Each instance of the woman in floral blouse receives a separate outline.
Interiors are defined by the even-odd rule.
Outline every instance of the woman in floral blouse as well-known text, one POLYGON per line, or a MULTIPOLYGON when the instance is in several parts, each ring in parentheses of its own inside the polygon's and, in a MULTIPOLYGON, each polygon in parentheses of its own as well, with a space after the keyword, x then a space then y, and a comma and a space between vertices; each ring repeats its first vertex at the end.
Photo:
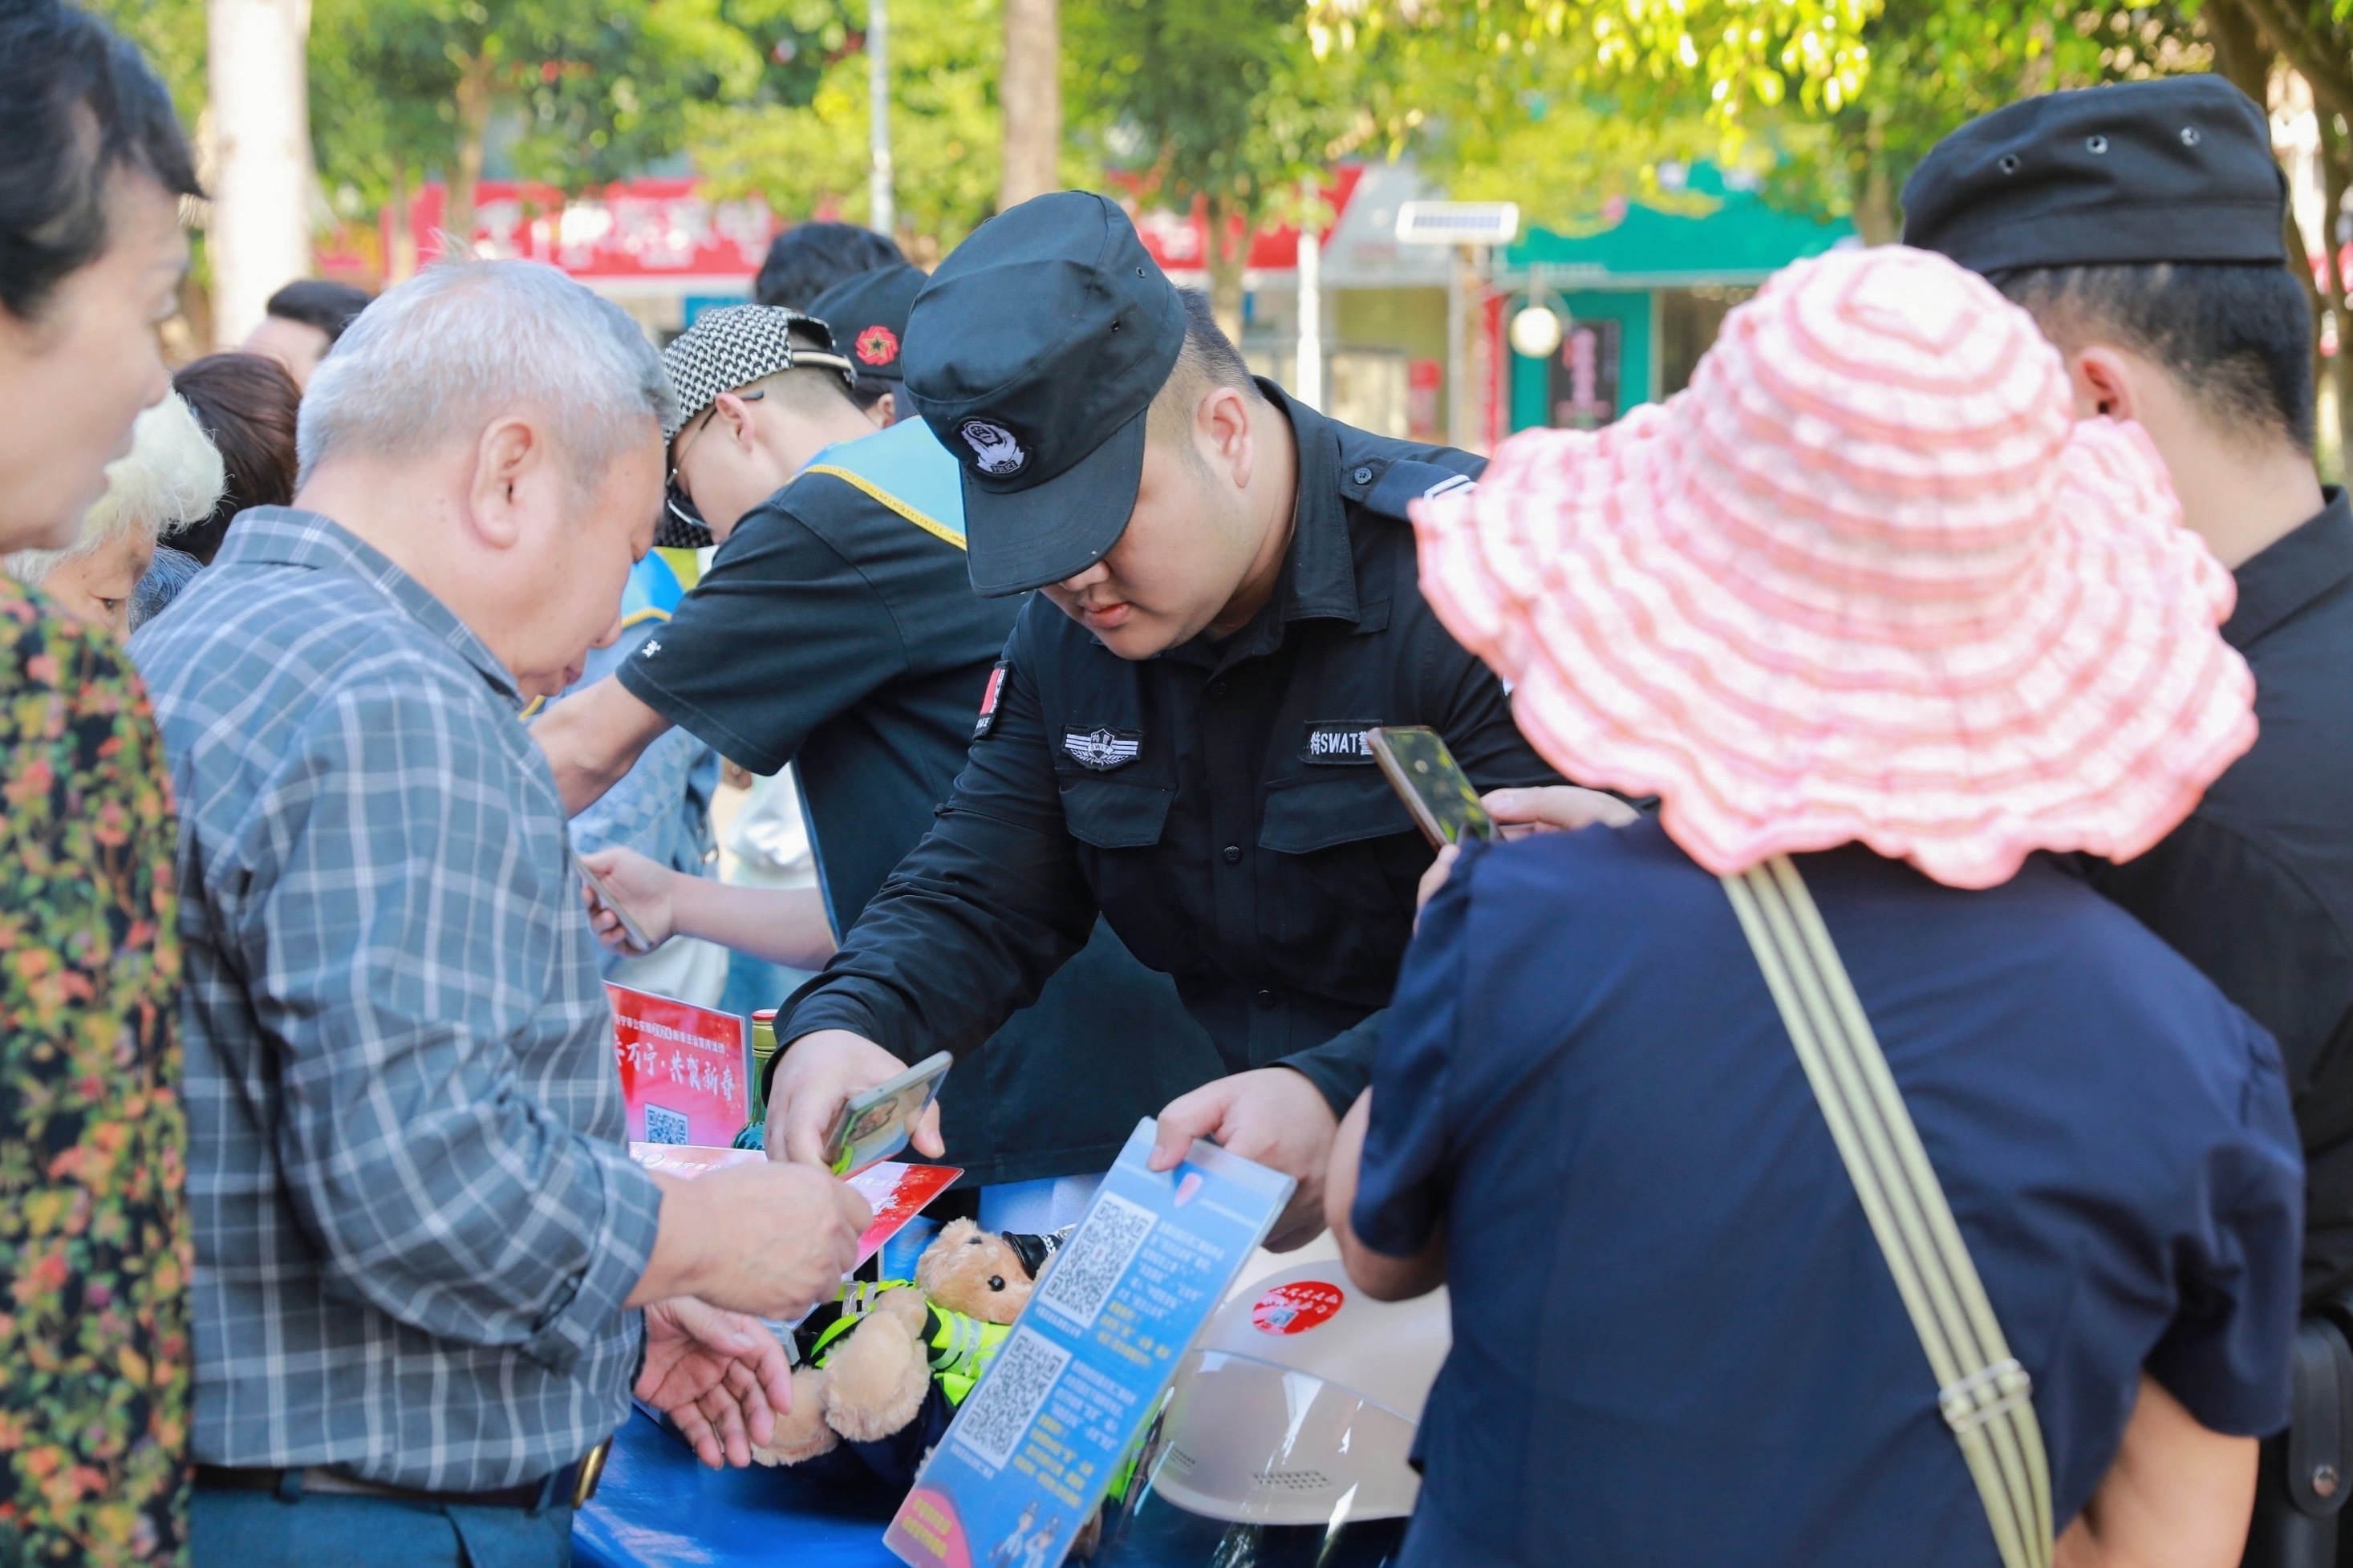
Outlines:
MULTIPOLYGON (((165 764, 143 690, 111 636, 79 626, 37 595, 0 580, 0 1563, 173 1563, 185 1561, 189 1345, 185 1300, 191 1250, 181 1194, 185 1139, 173 1016, 179 970, 172 875, 174 827, 165 764)), ((176 197, 197 190, 187 150, 164 90, 131 47, 81 12, 49 0, 14 0, 0 10, 0 552, 69 546, 140 411, 168 390, 154 329, 173 310, 186 260, 176 197)))

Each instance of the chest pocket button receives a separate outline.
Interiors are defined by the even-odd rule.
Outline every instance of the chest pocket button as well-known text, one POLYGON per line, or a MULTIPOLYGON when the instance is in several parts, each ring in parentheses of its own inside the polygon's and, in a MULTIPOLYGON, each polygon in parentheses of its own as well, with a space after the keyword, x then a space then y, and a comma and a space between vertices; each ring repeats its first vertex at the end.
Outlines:
POLYGON ((1255 993, 1252 999, 1254 1004, 1261 1011, 1271 1011, 1277 1005, 1277 997, 1271 989, 1261 989, 1255 993))

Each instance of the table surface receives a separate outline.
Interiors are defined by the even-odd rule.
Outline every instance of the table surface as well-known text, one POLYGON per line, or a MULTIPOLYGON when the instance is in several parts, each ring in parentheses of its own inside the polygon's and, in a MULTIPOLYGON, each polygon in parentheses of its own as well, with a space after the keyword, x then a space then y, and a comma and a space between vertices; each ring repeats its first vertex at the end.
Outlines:
POLYGON ((790 1562, 797 1568, 899 1568, 898 1560, 881 1543, 883 1531, 900 1494, 886 1486, 853 1489, 801 1479, 786 1470, 759 1467, 717 1472, 702 1467, 681 1441, 637 1410, 618 1432, 596 1498, 574 1519, 574 1555, 581 1568, 712 1568, 790 1562))
MULTIPOLYGON (((721 1472, 704 1468, 681 1441, 640 1410, 619 1430, 595 1500, 574 1518, 574 1561, 581 1568, 709 1568, 788 1563, 791 1568, 902 1568, 897 1558, 881 1545, 881 1536, 902 1494, 890 1487, 851 1488, 799 1478, 787 1470, 757 1467, 721 1472)), ((1205 1568, 1213 1563, 1250 1563, 1257 1568, 1390 1568, 1401 1545, 1405 1521, 1383 1521, 1350 1527, 1334 1541, 1318 1530, 1230 1526, 1186 1515, 1163 1504, 1149 1504, 1097 1562, 1110 1568, 1205 1568)))

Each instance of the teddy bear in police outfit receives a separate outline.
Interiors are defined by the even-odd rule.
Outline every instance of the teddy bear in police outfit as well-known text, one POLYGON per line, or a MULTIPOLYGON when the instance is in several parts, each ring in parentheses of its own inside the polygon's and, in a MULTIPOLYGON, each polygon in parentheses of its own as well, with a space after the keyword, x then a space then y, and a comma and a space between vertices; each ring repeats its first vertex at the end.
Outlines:
POLYGON ((803 1364, 794 1373, 791 1411, 778 1415, 771 1442, 752 1451, 761 1464, 801 1467, 849 1479, 863 1471, 906 1487, 1007 1337, 1061 1237, 986 1232, 967 1218, 950 1222, 920 1255, 913 1281, 853 1286, 831 1321, 804 1324, 803 1364))

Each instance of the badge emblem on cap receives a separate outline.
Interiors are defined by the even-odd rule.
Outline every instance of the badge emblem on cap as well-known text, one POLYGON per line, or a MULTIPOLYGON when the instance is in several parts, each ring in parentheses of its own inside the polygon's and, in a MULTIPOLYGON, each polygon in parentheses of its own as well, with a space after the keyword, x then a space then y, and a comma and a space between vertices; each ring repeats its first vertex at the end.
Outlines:
POLYGON ((1026 465, 1029 455, 1009 430, 999 425, 981 420, 968 420, 961 426, 960 434, 974 451, 978 468, 990 477, 1007 477, 1017 473, 1026 465))
POLYGON ((854 352, 860 362, 870 366, 881 366, 892 363, 900 353, 900 342, 895 333, 886 325, 877 323, 867 328, 855 339, 854 352))

